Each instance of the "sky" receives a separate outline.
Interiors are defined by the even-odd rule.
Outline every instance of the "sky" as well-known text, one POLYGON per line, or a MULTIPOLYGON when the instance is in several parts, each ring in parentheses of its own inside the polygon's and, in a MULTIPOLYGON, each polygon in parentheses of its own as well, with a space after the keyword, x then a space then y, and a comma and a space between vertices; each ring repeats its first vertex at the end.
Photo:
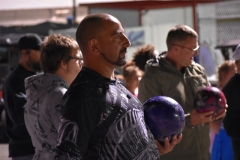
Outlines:
MULTIPOLYGON (((32 9, 49 8, 56 8, 69 7, 73 6, 73 0, 0 0, 0 11, 3 10, 10 10, 27 9, 32 9)), ((130 0, 75 0, 76 6, 81 3, 86 3, 103 2, 114 2, 121 1, 132 1, 130 0)))

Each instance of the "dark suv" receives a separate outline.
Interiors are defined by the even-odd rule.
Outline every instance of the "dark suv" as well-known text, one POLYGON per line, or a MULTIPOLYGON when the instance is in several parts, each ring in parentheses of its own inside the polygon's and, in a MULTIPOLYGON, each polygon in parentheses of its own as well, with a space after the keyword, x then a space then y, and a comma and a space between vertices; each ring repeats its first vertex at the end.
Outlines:
POLYGON ((3 93, 2 91, 4 82, 7 76, 14 67, 18 64, 19 58, 18 50, 17 46, 18 40, 25 34, 0 34, 0 142, 7 142, 8 140, 5 130, 5 113, 4 106, 3 93))

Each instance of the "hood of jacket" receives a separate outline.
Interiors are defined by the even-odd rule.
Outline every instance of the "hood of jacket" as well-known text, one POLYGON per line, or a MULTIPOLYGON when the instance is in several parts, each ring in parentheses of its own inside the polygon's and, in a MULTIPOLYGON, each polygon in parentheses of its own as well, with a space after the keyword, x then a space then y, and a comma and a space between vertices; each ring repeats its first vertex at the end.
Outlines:
POLYGON ((27 98, 30 98, 33 102, 35 101, 44 94, 48 92, 57 87, 69 88, 68 87, 70 86, 66 83, 67 82, 60 77, 60 76, 54 74, 44 73, 46 74, 41 74, 32 76, 25 79, 25 87, 27 98))

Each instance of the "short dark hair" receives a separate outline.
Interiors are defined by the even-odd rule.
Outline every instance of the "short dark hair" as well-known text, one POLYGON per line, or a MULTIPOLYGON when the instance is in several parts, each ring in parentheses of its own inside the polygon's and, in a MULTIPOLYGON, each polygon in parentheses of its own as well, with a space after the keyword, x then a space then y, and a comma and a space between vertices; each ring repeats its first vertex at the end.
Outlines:
POLYGON ((103 13, 101 14, 91 14, 84 18, 80 23, 77 29, 76 34, 76 38, 77 42, 79 45, 82 51, 82 53, 84 53, 86 49, 88 41, 94 38, 97 38, 101 32, 102 28, 103 30, 104 28, 102 21, 103 22, 105 16, 107 16, 108 15, 103 13))
POLYGON ((79 47, 77 43, 74 39, 70 37, 66 37, 59 34, 52 34, 52 35, 45 37, 41 47, 41 51, 40 62, 42 69, 44 73, 53 73, 58 69, 60 65, 62 60, 66 61, 67 63, 68 59, 69 61, 70 55, 73 49, 79 50, 79 47))
POLYGON ((145 65, 148 60, 154 58, 156 56, 154 52, 155 49, 153 45, 149 44, 145 44, 147 45, 144 45, 138 48, 137 49, 133 54, 133 60, 131 61, 135 62, 136 66, 143 71, 145 71, 145 65))
POLYGON ((167 48, 169 49, 173 48, 171 47, 178 42, 184 41, 189 37, 191 37, 198 38, 198 34, 190 27, 185 25, 178 25, 174 27, 170 29, 170 30, 167 35, 166 44, 167 44, 167 48))

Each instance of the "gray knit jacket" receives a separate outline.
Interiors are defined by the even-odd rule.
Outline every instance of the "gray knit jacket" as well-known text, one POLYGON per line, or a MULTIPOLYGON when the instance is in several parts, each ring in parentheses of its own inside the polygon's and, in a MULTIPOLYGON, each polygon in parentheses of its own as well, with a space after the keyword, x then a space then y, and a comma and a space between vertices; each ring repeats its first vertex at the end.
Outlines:
POLYGON ((60 109, 59 105, 64 94, 69 86, 62 78, 56 75, 52 74, 41 74, 36 76, 32 76, 25 79, 25 86, 27 98, 27 102, 25 108, 25 112, 24 117, 27 129, 31 137, 33 144, 35 148, 35 154, 33 160, 46 159, 54 159, 54 152, 56 144, 57 136, 57 131, 60 119, 60 109))

